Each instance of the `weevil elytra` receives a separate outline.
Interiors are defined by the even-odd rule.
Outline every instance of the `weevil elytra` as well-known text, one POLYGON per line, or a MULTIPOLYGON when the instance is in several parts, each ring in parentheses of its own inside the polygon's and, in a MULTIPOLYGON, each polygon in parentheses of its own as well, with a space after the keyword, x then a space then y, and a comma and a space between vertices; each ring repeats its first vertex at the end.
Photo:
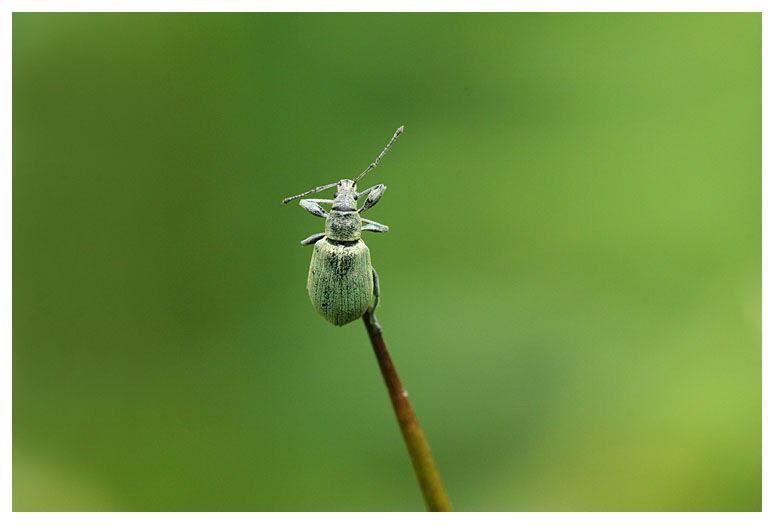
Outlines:
POLYGON ((283 200, 284 204, 301 197, 337 186, 333 199, 301 199, 300 206, 313 215, 326 219, 325 232, 315 234, 301 241, 302 246, 315 244, 308 276, 307 288, 312 304, 319 314, 335 325, 342 326, 364 315, 371 305, 372 295, 374 299, 372 314, 378 303, 380 294, 378 276, 371 263, 369 248, 361 239, 361 231, 388 232, 388 226, 362 218, 361 214, 376 204, 382 196, 386 188, 383 184, 373 186, 361 192, 357 191, 356 184, 363 176, 376 167, 404 129, 401 125, 397 130, 387 145, 375 160, 355 180, 345 179, 319 187, 283 200), (320 204, 332 204, 330 212, 326 212, 320 204), (367 197, 359 209, 357 200, 367 197))

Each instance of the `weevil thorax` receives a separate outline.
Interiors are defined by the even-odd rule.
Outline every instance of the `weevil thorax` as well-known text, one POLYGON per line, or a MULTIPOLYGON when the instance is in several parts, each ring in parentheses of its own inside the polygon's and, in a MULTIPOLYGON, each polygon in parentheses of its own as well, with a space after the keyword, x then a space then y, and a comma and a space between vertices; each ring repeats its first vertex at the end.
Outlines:
POLYGON ((362 222, 359 214, 357 211, 357 191, 355 182, 348 179, 342 179, 337 185, 337 190, 334 196, 334 202, 331 211, 326 220, 325 234, 328 239, 339 241, 358 241, 361 237, 361 232, 362 222))

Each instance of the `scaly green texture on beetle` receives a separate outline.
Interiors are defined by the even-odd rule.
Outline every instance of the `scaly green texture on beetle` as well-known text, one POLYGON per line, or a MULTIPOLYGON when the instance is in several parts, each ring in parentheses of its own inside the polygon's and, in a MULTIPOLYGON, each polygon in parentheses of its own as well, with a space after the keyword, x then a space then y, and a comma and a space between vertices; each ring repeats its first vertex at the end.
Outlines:
POLYGON ((339 244, 324 238, 316 242, 309 271, 307 287, 312 304, 318 313, 335 325, 341 326, 361 317, 369 307, 373 296, 373 282, 369 249, 363 241, 357 241, 353 244, 339 244))
POLYGON ((313 235, 300 242, 302 246, 315 244, 309 272, 307 286, 310 299, 317 312, 336 326, 342 326, 364 315, 369 310, 372 295, 374 299, 371 316, 379 303, 379 278, 371 263, 369 248, 361 239, 361 231, 388 232, 388 226, 360 217, 362 213, 376 204, 384 193, 386 186, 379 184, 359 193, 356 184, 365 174, 375 168, 403 130, 403 126, 397 130, 388 144, 373 163, 354 180, 345 179, 284 199, 283 203, 336 186, 335 199, 302 199, 299 204, 312 215, 326 218, 325 232, 313 235), (331 212, 324 210, 319 204, 332 204, 331 212), (360 210, 357 203, 362 197, 366 197, 360 210))

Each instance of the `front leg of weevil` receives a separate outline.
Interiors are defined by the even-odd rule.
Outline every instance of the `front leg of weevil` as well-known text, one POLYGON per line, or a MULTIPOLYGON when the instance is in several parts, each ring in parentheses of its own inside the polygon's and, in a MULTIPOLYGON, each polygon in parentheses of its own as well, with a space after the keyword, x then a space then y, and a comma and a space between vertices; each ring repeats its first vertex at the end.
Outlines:
POLYGON ((386 186, 382 184, 379 184, 361 192, 357 196, 359 199, 365 195, 369 195, 361 208, 358 212, 361 213, 367 209, 375 205, 379 200, 383 194, 386 189, 386 186))
POLYGON ((366 219, 361 218, 362 223, 364 223, 361 229, 362 231, 381 232, 385 232, 389 231, 389 227, 380 223, 366 219))
POLYGON ((320 199, 304 199, 299 202, 300 206, 310 213, 316 216, 324 218, 328 216, 328 213, 318 204, 319 202, 328 203, 333 203, 333 201, 320 199))

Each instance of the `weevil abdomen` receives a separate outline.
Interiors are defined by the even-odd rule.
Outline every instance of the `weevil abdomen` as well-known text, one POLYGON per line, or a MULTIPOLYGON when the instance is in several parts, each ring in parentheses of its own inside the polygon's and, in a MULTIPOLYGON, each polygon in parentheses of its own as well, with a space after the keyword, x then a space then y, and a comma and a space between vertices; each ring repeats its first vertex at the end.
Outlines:
POLYGON ((340 241, 324 238, 315 243, 308 278, 307 287, 312 304, 318 313, 335 325, 342 326, 362 316, 371 304, 374 290, 371 263, 369 249, 362 240, 350 241, 340 241))

